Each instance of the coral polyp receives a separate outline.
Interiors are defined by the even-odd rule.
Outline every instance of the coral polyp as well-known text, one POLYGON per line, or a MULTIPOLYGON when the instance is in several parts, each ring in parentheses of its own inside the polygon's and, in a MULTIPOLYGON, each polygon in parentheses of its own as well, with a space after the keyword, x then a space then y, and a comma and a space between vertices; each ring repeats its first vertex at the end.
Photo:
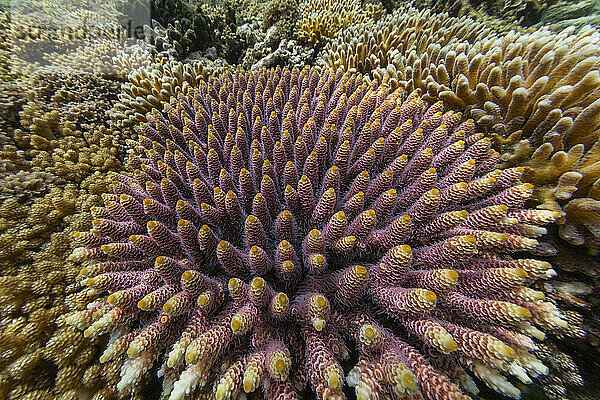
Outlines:
POLYGON ((146 115, 137 141, 130 141, 126 174, 114 174, 113 193, 104 195, 105 207, 94 209, 93 230, 77 234, 78 246, 71 257, 84 264, 80 276, 86 294, 98 296, 85 310, 71 314, 67 321, 92 337, 110 334, 110 341, 99 361, 122 360, 121 377, 116 388, 124 394, 157 364, 163 383, 163 396, 172 400, 204 395, 221 400, 262 389, 267 399, 299 399, 303 391, 312 391, 318 399, 343 399, 346 384, 354 388, 358 399, 424 398, 440 400, 463 399, 478 390, 471 375, 498 392, 517 399, 521 392, 507 379, 511 374, 526 384, 549 370, 533 354, 546 333, 566 333, 575 328, 542 293, 528 287, 531 282, 555 275, 550 264, 526 253, 543 254, 545 248, 537 240, 559 213, 523 208, 534 187, 520 180, 523 168, 492 169, 500 155, 491 148, 491 140, 476 132, 475 123, 438 103, 427 105, 416 91, 393 90, 356 73, 308 68, 226 72, 207 78, 146 115))

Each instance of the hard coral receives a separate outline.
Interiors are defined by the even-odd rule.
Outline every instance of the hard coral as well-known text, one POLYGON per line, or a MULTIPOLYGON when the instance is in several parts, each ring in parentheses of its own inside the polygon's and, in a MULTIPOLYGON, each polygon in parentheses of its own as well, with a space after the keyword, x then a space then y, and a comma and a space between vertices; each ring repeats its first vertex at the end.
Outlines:
POLYGON ((160 108, 162 103, 168 101, 171 96, 176 96, 180 93, 185 94, 190 86, 196 86, 199 81, 208 75, 201 63, 197 62, 186 64, 168 60, 163 57, 158 57, 150 64, 141 66, 127 75, 128 82, 123 83, 119 99, 111 111, 111 119, 119 128, 128 127, 145 120, 145 114, 155 108, 160 108))
POLYGON ((188 54, 199 50, 203 51, 212 46, 219 45, 215 36, 215 31, 218 27, 222 29, 224 24, 217 19, 210 16, 203 12, 201 5, 196 5, 191 2, 178 0, 153 0, 151 5, 154 22, 153 27, 145 26, 145 32, 146 36, 159 52, 165 52, 171 57, 177 59, 184 59, 188 54))
POLYGON ((475 131, 473 122, 437 103, 428 108, 417 91, 410 93, 374 83, 359 74, 328 69, 228 71, 192 86, 149 115, 128 155, 129 174, 114 174, 113 194, 106 195, 106 207, 94 210, 93 230, 78 234, 72 258, 82 261, 81 281, 88 287, 81 294, 102 296, 66 320, 90 338, 110 334, 112 338, 99 361, 123 360, 118 390, 127 393, 158 360, 164 395, 173 400, 210 391, 220 400, 262 388, 268 399, 296 399, 308 383, 319 399, 341 399, 350 354, 359 358, 346 377, 359 399, 424 396, 430 399, 467 399, 462 391, 478 392, 470 373, 500 393, 518 399, 520 392, 505 376, 513 375, 525 383, 549 370, 532 354, 546 333, 567 334, 575 329, 552 303, 545 302, 543 294, 527 287, 530 282, 555 275, 549 263, 515 256, 541 250, 537 238, 546 232, 541 226, 558 218, 555 212, 522 208, 533 192, 533 185, 520 182, 521 169, 492 170, 499 155, 491 149, 491 141, 475 131), (347 347, 349 335, 359 348, 347 347))
POLYGON ((600 63, 600 34, 595 28, 588 26, 575 33, 573 27, 557 33, 547 29, 525 32, 494 33, 485 25, 466 18, 450 18, 445 15, 407 8, 405 12, 398 10, 373 24, 359 24, 348 28, 326 46, 321 55, 323 64, 372 74, 379 81, 411 90, 418 88, 423 90, 426 102, 441 100, 453 107, 466 108, 482 131, 495 137, 495 148, 502 153, 502 167, 523 166, 529 167, 525 180, 536 185, 535 199, 546 209, 565 212, 567 216, 561 228, 561 237, 574 245, 586 245, 593 254, 600 249, 599 177, 598 157, 600 132, 600 77, 598 70, 600 63))
POLYGON ((303 0, 299 5, 298 10, 300 14, 297 33, 298 37, 312 43, 323 43, 330 39, 334 38, 344 29, 350 26, 370 19, 362 9, 359 0, 353 0, 342 2, 331 0, 303 0))

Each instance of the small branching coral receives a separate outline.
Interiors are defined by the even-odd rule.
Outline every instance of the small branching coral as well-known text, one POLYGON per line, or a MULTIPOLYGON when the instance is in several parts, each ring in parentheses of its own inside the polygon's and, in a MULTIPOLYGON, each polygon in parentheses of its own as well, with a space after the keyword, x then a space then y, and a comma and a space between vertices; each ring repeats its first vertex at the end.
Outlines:
POLYGON ((334 38, 344 29, 354 24, 371 20, 367 14, 363 11, 359 1, 353 0, 342 2, 331 0, 303 0, 298 7, 300 16, 297 32, 298 37, 312 43, 323 43, 330 39, 334 38))
POLYGON ((474 123, 436 103, 428 108, 417 91, 409 93, 372 82, 360 74, 331 69, 279 69, 217 74, 164 103, 162 111, 153 110, 139 127, 139 140, 130 142, 129 174, 114 174, 113 194, 105 194, 105 207, 94 210, 93 230, 79 233, 72 258, 85 264, 79 277, 88 296, 99 295, 85 310, 71 314, 66 320, 89 337, 111 334, 109 344, 99 361, 124 360, 118 390, 126 393, 158 362, 163 380, 163 395, 173 400, 196 394, 212 394, 220 400, 263 389, 267 399, 297 399, 308 384, 318 399, 342 399, 345 381, 354 388, 358 399, 391 398, 468 399, 464 392, 478 392, 470 373, 498 392, 518 399, 520 392, 506 377, 512 374, 525 383, 549 370, 532 354, 546 334, 568 334, 575 329, 552 303, 545 302, 543 294, 527 287, 530 282, 556 274, 547 261, 513 256, 539 251, 538 238, 558 215, 553 211, 522 208, 533 193, 533 185, 520 182, 522 168, 492 169, 500 154, 491 149, 491 141, 475 131, 474 123), (350 355, 359 362, 350 366, 350 355))
POLYGON ((407 7, 383 18, 374 24, 363 23, 348 27, 326 45, 321 54, 321 62, 330 67, 342 67, 372 74, 374 79, 411 90, 420 87, 427 102, 442 100, 452 107, 466 108, 482 131, 495 136, 495 148, 502 153, 502 167, 523 166, 529 167, 524 179, 536 186, 535 198, 542 208, 566 213, 566 218, 561 221, 560 236, 571 244, 585 245, 593 255, 600 250, 600 166, 599 162, 600 111, 600 32, 588 25, 577 32, 572 27, 557 33, 545 28, 527 32, 494 33, 487 25, 467 18, 455 18, 407 7))
POLYGON ((199 63, 182 64, 159 56, 149 65, 144 65, 130 72, 127 77, 128 81, 123 84, 119 100, 111 111, 111 119, 119 129, 145 120, 145 114, 155 108, 160 108, 162 103, 166 101, 172 96, 176 96, 180 93, 186 93, 188 88, 197 84, 201 79, 206 77, 203 66, 199 63))

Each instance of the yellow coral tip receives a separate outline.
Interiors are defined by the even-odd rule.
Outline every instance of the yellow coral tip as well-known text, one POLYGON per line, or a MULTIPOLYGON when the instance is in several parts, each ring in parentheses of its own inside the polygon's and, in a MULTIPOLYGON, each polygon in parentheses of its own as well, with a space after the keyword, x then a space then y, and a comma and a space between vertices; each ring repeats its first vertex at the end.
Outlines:
POLYGON ((154 229, 158 226, 157 222, 153 221, 148 221, 147 223, 147 227, 150 229, 154 229))
POLYGON ((137 307, 143 310, 146 310, 148 306, 148 301, 144 298, 137 303, 137 307))
POLYGON ((163 306, 163 311, 168 314, 170 314, 174 307, 173 302, 169 300, 163 306))
POLYGON ((505 344, 502 344, 500 350, 501 354, 505 357, 507 358, 514 359, 518 356, 517 355, 514 349, 513 349, 509 346, 505 344))
POLYGON ((519 316, 526 318, 531 318, 532 316, 532 314, 530 310, 524 307, 520 307, 519 306, 518 311, 519 316))
POLYGON ((440 192, 439 189, 435 188, 431 190, 431 194, 435 196, 439 195, 440 192))
POLYGON ((186 271, 182 274, 181 279, 183 281, 189 281, 192 277, 192 271, 188 271, 190 270, 186 271))
POLYGON ((515 270, 515 274, 520 277, 527 277, 527 273, 524 269, 520 268, 516 268, 515 270))
POLYGON ((358 266, 355 270, 356 274, 360 276, 365 276, 367 273, 367 269, 363 266, 358 266))
POLYGON ((161 264, 161 265, 165 263, 166 261, 166 257, 162 256, 158 256, 155 261, 156 264, 161 264))
POLYGON ((115 294, 112 294, 107 297, 107 302, 110 304, 114 304, 116 302, 117 298, 115 294))
POLYGON ((133 346, 130 346, 127 351, 127 355, 131 358, 132 358, 136 357, 137 353, 136 349, 133 348, 133 346))
POLYGON ((254 391, 255 389, 253 382, 249 379, 244 379, 243 386, 244 392, 246 393, 250 393, 254 391))
POLYGON ((294 267, 293 263, 290 261, 285 261, 280 265, 282 266, 282 270, 287 273, 291 273, 293 271, 294 267))
POLYGON ((256 277, 252 280, 251 284, 254 289, 259 289, 264 287, 265 286, 265 282, 263 278, 257 277, 256 277))
POLYGON ((315 330, 319 332, 323 330, 325 326, 325 322, 322 320, 317 320, 313 322, 313 326, 315 329, 315 330))
POLYGON ((437 297, 435 293, 431 291, 427 290, 424 293, 424 298, 429 301, 431 302, 436 301, 437 297))
POLYGON ((197 303, 199 307, 206 307, 206 306, 208 303, 208 299, 206 295, 200 295, 197 300, 197 303))
POLYGON ((216 400, 223 400, 226 396, 226 390, 225 386, 221 385, 219 385, 215 395, 216 400))
POLYGON ((286 294, 284 293, 279 293, 277 297, 278 302, 282 304, 284 304, 288 302, 288 298, 286 294))
POLYGON ((450 352, 453 352, 458 350, 458 345, 456 341, 449 335, 442 340, 442 344, 444 348, 450 352))
POLYGON ((316 305, 320 308, 324 308, 325 307, 327 303, 326 299, 322 296, 321 295, 317 295, 315 301, 316 301, 316 305))
POLYGON ((407 253, 411 252, 411 247, 409 245, 403 244, 405 245, 401 245, 400 248, 402 252, 407 253))
POLYGON ((127 196, 128 197, 126 194, 122 194, 119 196, 121 200, 127 200, 127 196))
POLYGON ((219 243, 218 247, 220 250, 224 250, 227 246, 227 242, 223 240, 222 239, 219 243))
POLYGON ((338 389, 340 385, 339 377, 335 373, 331 373, 328 378, 328 384, 329 388, 334 389, 338 389))
POLYGON ((465 239, 468 243, 474 244, 476 243, 476 239, 475 236, 471 235, 467 235, 466 234, 465 239))
POLYGON ((275 370, 278 372, 283 372, 285 369, 285 362, 282 360, 280 359, 275 362, 275 370))
POLYGON ((407 374, 405 374, 402 379, 402 381, 405 387, 411 390, 414 390, 416 387, 416 383, 414 379, 411 375, 407 374))
POLYGON ((457 271, 450 269, 447 274, 450 279, 455 281, 456 280, 458 279, 459 275, 457 271))
POLYGON ((522 185, 527 189, 532 189, 535 187, 530 183, 526 183, 522 185))
POLYGON ((235 317, 234 316, 231 322, 231 327, 234 332, 235 332, 239 331, 241 327, 241 323, 239 319, 235 317))
POLYGON ((365 337, 369 339, 373 339, 375 335, 375 332, 373 328, 371 327, 366 327, 363 332, 365 337))
POLYGON ((467 210, 462 210, 459 212, 459 216, 463 218, 467 217, 469 214, 467 210))
POLYGON ((259 248, 256 246, 252 246, 250 250, 251 254, 254 255, 258 255, 259 251, 259 248))

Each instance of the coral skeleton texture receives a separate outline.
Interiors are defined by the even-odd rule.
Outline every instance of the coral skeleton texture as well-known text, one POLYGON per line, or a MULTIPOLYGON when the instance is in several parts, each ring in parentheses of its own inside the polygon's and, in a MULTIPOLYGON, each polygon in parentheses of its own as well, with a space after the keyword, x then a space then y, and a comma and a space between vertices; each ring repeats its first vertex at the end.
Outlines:
POLYGON ((218 400, 233 399, 261 388, 268 399, 298 399, 305 387, 320 399, 343 399, 343 385, 353 386, 358 399, 425 398, 438 400, 465 399, 478 392, 473 375, 498 392, 517 399, 521 391, 507 379, 511 375, 526 384, 549 370, 534 354, 546 333, 570 335, 577 327, 575 315, 569 319, 528 284, 556 275, 549 263, 526 256, 540 251, 539 238, 560 214, 554 211, 523 208, 533 194, 533 185, 521 182, 522 168, 493 169, 499 155, 471 120, 437 102, 428 107, 418 89, 411 92, 373 82, 361 74, 330 69, 278 69, 222 72, 177 91, 138 126, 139 138, 128 142, 127 174, 113 174, 113 193, 104 195, 105 208, 95 208, 92 230, 76 234, 78 246, 70 256, 84 265, 79 278, 86 296, 98 296, 85 310, 70 314, 66 322, 84 331, 85 337, 111 336, 100 361, 122 360, 121 378, 116 387, 124 395, 158 362, 165 397, 173 400, 212 394, 218 400))

